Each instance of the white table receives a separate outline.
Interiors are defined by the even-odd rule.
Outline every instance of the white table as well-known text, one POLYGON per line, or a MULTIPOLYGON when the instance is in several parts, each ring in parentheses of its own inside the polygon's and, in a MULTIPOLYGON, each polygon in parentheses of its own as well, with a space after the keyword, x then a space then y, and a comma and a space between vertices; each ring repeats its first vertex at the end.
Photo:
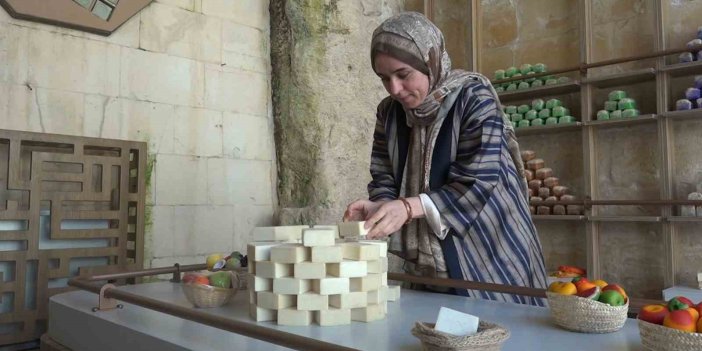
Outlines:
MULTIPOLYGON (((400 301, 388 303, 387 319, 368 323, 354 322, 350 325, 330 327, 313 326, 295 327, 279 326, 271 322, 258 322, 259 325, 362 350, 422 350, 419 341, 410 332, 415 321, 435 322, 440 305, 478 316, 487 321, 500 323, 511 331, 511 335, 502 350, 607 350, 611 351, 644 350, 641 344, 636 321, 629 318, 621 331, 608 334, 585 334, 566 331, 554 325, 546 308, 472 299, 456 296, 407 290, 403 289, 400 301)), ((155 351, 186 350, 287 350, 289 349, 130 304, 124 304, 124 308, 108 311, 91 312, 97 304, 97 295, 86 291, 76 291, 53 296, 49 301, 49 337, 74 351, 103 350, 155 351)), ((184 306, 191 306, 182 293, 180 285, 168 282, 160 282, 120 287, 126 291, 184 306)), ((248 316, 248 290, 240 292, 224 307, 202 310, 210 313, 256 324, 248 316)))

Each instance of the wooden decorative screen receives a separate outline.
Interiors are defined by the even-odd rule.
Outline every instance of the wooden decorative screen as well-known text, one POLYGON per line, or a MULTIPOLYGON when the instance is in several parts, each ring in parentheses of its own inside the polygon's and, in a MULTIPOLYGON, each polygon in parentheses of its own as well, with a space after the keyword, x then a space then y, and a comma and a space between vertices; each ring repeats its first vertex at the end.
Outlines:
POLYGON ((38 339, 46 329, 48 298, 53 295, 69 290, 66 286, 67 278, 87 272, 92 273, 121 269, 142 268, 144 243, 146 143, 0 130, 0 346, 38 339))

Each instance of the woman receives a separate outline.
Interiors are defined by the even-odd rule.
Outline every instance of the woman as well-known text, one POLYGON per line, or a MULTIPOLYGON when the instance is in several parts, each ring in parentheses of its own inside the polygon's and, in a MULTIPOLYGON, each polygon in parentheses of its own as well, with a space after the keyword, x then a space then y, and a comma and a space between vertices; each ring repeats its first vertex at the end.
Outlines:
MULTIPOLYGON (((389 94, 378 106, 370 170, 373 180, 368 184, 369 199, 355 201, 349 205, 344 216, 345 220, 365 220, 371 238, 382 238, 394 233, 390 238, 390 250, 406 260, 405 271, 418 275, 541 288, 547 286, 541 246, 529 212, 526 194, 527 190, 522 161, 510 122, 502 117, 500 104, 489 81, 481 75, 452 69, 441 31, 420 13, 404 12, 387 20, 374 31, 371 47, 371 64, 389 94)), ((516 295, 480 291, 460 290, 459 294, 479 298, 542 305, 542 300, 516 295)))

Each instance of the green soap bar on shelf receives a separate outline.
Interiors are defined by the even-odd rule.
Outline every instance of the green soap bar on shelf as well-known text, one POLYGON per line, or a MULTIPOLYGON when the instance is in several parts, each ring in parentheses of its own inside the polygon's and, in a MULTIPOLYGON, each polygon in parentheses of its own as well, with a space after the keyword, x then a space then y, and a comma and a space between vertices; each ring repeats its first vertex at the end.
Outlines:
POLYGON ((525 104, 524 104, 517 106, 517 113, 524 114, 528 111, 530 110, 530 106, 525 104))
POLYGON ((562 106, 556 106, 552 108, 552 116, 555 117, 562 117, 566 115, 566 108, 562 106))
POLYGON ((610 111, 614 111, 618 109, 618 102, 616 101, 605 101, 604 108, 606 110, 612 112, 610 111))
POLYGON ((627 109, 621 112, 623 118, 631 118, 639 116, 639 110, 635 109, 627 109))
POLYGON ((517 127, 520 128, 528 127, 530 126, 530 122, 527 120, 522 120, 518 122, 517 127))
POLYGON ((563 116, 558 119, 558 124, 567 124, 576 122, 576 121, 575 117, 567 115, 565 116, 563 116))
POLYGON ((535 110, 530 110, 525 113, 525 119, 528 120, 533 120, 537 118, 538 118, 538 112, 535 110))
POLYGON ((541 73, 546 72, 547 68, 547 67, 545 64, 541 63, 537 63, 532 66, 532 70, 537 73, 541 73))
POLYGON ((501 86, 497 86, 499 87, 495 87, 495 91, 499 93, 504 91, 504 88, 501 86))
POLYGON ((530 72, 532 72, 532 65, 527 63, 520 65, 520 70, 521 74, 525 75, 530 72))
POLYGON ((505 109, 505 113, 507 113, 509 115, 516 113, 517 113, 517 106, 511 105, 507 105, 509 106, 505 106, 504 111, 505 109))
POLYGON ((546 108, 539 111, 538 116, 539 118, 544 119, 551 117, 551 110, 546 108))
POLYGON ((523 114, 519 113, 513 113, 515 114, 511 114, 511 121, 514 122, 518 122, 522 120, 523 120, 523 114))
POLYGON ((558 83, 566 83, 570 82, 570 78, 565 76, 564 76, 557 78, 558 83))
POLYGON ((523 81, 519 83, 517 89, 519 90, 528 89, 530 88, 530 84, 524 81, 523 81))
POLYGON ((545 120, 545 125, 553 125, 558 124, 558 118, 554 117, 550 117, 545 120))
POLYGON ((618 101, 622 99, 627 97, 627 93, 621 90, 614 90, 609 93, 608 98, 609 101, 618 101))
POLYGON ((620 110, 615 110, 610 112, 610 119, 618 119, 622 118, 622 111, 620 110))
POLYGON ((531 121, 531 126, 538 126, 543 125, 544 121, 543 119, 535 119, 531 121))
POLYGON ((496 80, 504 79, 505 77, 505 71, 501 69, 499 69, 495 71, 494 76, 496 80))
POLYGON ((546 101, 545 108, 549 109, 553 109, 554 107, 561 106, 563 105, 561 101, 558 99, 548 99, 550 100, 546 101))
POLYGON ((528 77, 536 74, 533 72, 529 72, 526 74, 527 78, 525 80, 526 82, 531 84, 533 82, 537 79, 533 77, 528 77))
POLYGON ((536 110, 537 112, 541 110, 545 107, 545 103, 544 100, 540 99, 534 99, 533 101, 532 99, 531 105, 532 109, 536 110))
POLYGON ((518 72, 518 69, 515 67, 514 66, 507 68, 505 71, 505 77, 508 78, 512 77, 512 76, 518 72))
POLYGON ((539 87, 543 86, 543 81, 542 81, 538 79, 534 80, 531 84, 532 89, 534 87, 539 87))
POLYGON ((605 110, 600 110, 597 112, 596 119, 599 120, 608 120, 610 119, 610 115, 609 111, 605 110))
POLYGON ((506 91, 513 91, 517 90, 517 84, 513 83, 510 83, 506 89, 506 91))
POLYGON ((619 110, 636 109, 636 104, 634 100, 630 98, 623 98, 618 101, 618 108, 619 110))
POLYGON ((553 79, 548 79, 545 81, 545 85, 553 85, 558 84, 558 81, 559 80, 551 78, 553 79))

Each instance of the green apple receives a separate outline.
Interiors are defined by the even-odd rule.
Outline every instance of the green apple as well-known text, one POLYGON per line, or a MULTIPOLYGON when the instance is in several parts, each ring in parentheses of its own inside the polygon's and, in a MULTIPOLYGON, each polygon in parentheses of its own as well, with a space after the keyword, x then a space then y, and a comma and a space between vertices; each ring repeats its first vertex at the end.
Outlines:
POLYGON ((212 274, 208 277, 209 279, 210 285, 217 287, 224 288, 230 288, 231 286, 231 277, 230 273, 222 271, 221 272, 217 272, 212 274))
POLYGON ((625 304, 625 300, 623 295, 617 291, 613 290, 609 290, 605 291, 602 291, 598 300, 599 301, 608 304, 612 306, 621 306, 625 304))
POLYGON ((241 266, 241 262, 240 259, 235 257, 232 257, 228 259, 226 263, 226 269, 231 270, 242 267, 241 266))

